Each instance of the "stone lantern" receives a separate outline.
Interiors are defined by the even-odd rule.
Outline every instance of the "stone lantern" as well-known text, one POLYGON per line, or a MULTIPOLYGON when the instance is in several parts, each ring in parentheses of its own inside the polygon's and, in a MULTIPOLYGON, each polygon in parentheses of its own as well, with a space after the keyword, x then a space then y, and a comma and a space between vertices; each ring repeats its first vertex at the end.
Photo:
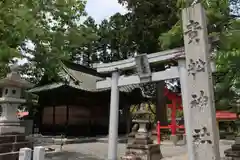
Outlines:
POLYGON ((240 136, 238 135, 235 140, 235 143, 231 146, 232 147, 224 151, 225 156, 232 160, 240 160, 240 136))
POLYGON ((2 94, 0 98, 0 153, 0 160, 1 158, 5 159, 8 158, 9 160, 13 159, 17 157, 16 153, 9 154, 8 152, 16 152, 21 148, 26 147, 30 147, 30 143, 25 140, 24 132, 25 134, 25 128, 21 126, 20 125, 19 119, 17 117, 17 110, 18 106, 26 102, 26 100, 22 98, 21 97, 22 90, 28 88, 32 86, 32 84, 21 78, 20 74, 18 72, 18 67, 17 65, 13 65, 9 68, 11 68, 11 72, 4 78, 0 80, 0 89, 2 90, 2 94))
MULTIPOLYGON (((240 133, 238 133, 235 139, 235 143, 230 146, 232 147, 224 151, 225 156, 229 158, 228 159, 236 160, 240 160, 240 133)), ((236 106, 239 108, 240 107, 239 102, 238 100, 236 106)))
POLYGON ((147 129, 147 124, 150 124, 150 112, 146 111, 143 105, 141 105, 140 109, 135 113, 136 119, 132 121, 139 124, 139 128, 137 132, 133 141, 127 145, 127 149, 126 154, 122 159, 125 160, 129 159, 134 160, 158 160, 162 158, 162 154, 161 153, 159 144, 154 144, 152 139, 150 137, 149 133, 150 133, 147 129))

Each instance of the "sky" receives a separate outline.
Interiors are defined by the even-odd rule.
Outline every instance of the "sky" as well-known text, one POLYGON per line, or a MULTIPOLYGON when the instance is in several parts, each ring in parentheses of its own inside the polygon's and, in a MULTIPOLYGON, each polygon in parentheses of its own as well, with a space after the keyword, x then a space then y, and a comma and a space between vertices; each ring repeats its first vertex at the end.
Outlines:
POLYGON ((86 9, 88 15, 93 17, 97 23, 100 23, 103 19, 108 18, 117 12, 123 13, 122 14, 127 12, 127 10, 116 1, 118 0, 87 0, 86 9))
MULTIPOLYGON (((93 17, 98 24, 101 23, 102 20, 107 19, 114 14, 118 12, 122 13, 123 14, 127 12, 127 10, 116 1, 118 0, 87 0, 86 8, 85 9, 89 16, 93 17)), ((17 62, 21 65, 27 62, 27 60, 26 59, 22 59, 17 62)), ((31 48, 32 48, 31 44, 27 44, 31 46, 31 48)))

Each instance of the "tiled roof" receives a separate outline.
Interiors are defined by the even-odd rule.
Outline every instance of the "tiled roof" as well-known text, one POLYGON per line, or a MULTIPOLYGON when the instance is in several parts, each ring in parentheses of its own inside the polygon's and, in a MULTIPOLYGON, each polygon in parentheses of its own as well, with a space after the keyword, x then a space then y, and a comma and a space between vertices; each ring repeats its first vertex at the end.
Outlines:
MULTIPOLYGON (((62 71, 58 74, 66 81, 64 82, 56 83, 52 83, 47 85, 36 87, 29 90, 27 91, 29 92, 36 93, 53 89, 59 88, 63 86, 70 86, 70 87, 86 91, 93 92, 99 92, 103 91, 110 90, 110 88, 102 89, 97 89, 96 86, 97 81, 105 79, 104 75, 97 73, 96 70, 90 68, 84 67, 84 66, 68 62, 63 62, 62 69, 62 71)), ((130 92, 137 88, 141 88, 140 87, 139 85, 130 85, 128 86, 120 87, 120 91, 123 92, 130 92)))
MULTIPOLYGON (((88 88, 85 86, 85 87, 80 84, 81 85, 77 85, 72 83, 69 84, 60 82, 61 83, 53 83, 46 85, 33 88, 29 90, 28 91, 28 92, 35 93, 36 93, 49 90, 55 89, 65 86, 67 86, 78 89, 91 92, 100 92, 110 90, 110 88, 106 89, 102 89, 88 88)), ((119 90, 122 92, 130 92, 137 88, 140 88, 139 85, 132 85, 130 86, 126 86, 122 87, 121 86, 119 90)))

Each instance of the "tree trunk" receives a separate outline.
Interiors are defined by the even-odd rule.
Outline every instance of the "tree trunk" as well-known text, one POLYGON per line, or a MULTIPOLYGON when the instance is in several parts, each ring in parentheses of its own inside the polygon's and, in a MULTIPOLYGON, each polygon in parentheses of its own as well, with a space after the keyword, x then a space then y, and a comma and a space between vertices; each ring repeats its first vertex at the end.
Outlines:
POLYGON ((156 117, 157 121, 160 121, 160 124, 163 125, 168 125, 167 110, 166 101, 166 97, 164 95, 165 81, 159 81, 158 83, 157 81, 156 88, 156 117))

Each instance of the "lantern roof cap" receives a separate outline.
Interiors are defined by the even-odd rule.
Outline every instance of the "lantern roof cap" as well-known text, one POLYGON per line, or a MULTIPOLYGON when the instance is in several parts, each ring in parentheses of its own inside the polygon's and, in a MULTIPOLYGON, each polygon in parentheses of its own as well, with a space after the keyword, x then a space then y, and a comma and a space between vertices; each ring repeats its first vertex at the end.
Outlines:
POLYGON ((6 75, 8 76, 4 77, 6 78, 0 79, 0 87, 8 87, 6 86, 13 87, 26 88, 30 88, 34 85, 32 84, 21 77, 22 76, 18 73, 19 69, 19 66, 16 64, 14 64, 10 66, 10 68, 11 72, 6 75))

